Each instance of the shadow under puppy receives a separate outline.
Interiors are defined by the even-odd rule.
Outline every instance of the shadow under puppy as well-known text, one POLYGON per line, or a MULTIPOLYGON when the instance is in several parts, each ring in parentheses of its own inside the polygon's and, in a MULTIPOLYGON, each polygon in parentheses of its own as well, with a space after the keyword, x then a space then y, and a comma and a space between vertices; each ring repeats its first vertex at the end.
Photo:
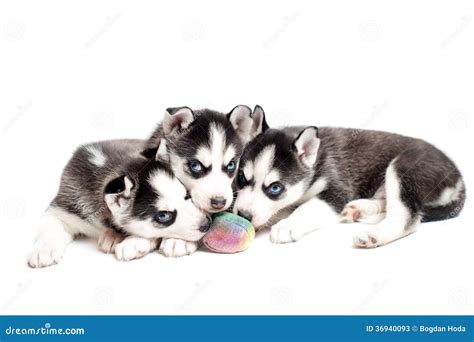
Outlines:
POLYGON ((114 252, 118 260, 130 260, 143 256, 156 248, 160 238, 175 238, 190 241, 199 241, 210 227, 210 220, 206 214, 194 205, 186 189, 174 175, 168 163, 161 160, 159 151, 155 158, 149 159, 143 156, 144 140, 112 140, 85 145, 78 148, 63 171, 59 190, 57 195, 48 208, 41 220, 38 235, 28 261, 29 267, 46 267, 59 262, 67 246, 76 236, 81 235, 96 238, 100 249, 105 252, 114 252))

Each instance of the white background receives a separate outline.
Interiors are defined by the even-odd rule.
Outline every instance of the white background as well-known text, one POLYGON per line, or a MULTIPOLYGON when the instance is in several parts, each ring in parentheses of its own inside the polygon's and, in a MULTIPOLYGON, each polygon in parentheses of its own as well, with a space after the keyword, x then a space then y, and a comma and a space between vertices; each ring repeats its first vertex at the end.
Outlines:
POLYGON ((166 107, 186 105, 196 108, 205 106, 228 112, 235 104, 263 105, 270 125, 286 124, 329 125, 386 130, 424 138, 448 153, 464 172, 469 194, 473 188, 474 36, 473 1, 391 1, 241 1, 232 2, 180 1, 157 2, 149 1, 82 1, 73 3, 64 1, 2 1, 0 8, 0 313, 5 314, 331 314, 474 314, 474 306, 472 202, 468 202, 460 218, 446 222, 423 225, 416 234, 377 250, 351 249, 351 233, 357 226, 338 226, 319 231, 292 245, 271 245, 267 233, 261 234, 247 252, 236 255, 221 255, 202 252, 180 259, 167 259, 156 253, 134 262, 122 263, 97 251, 91 240, 72 243, 59 266, 37 270, 27 269, 26 262, 38 220, 57 190, 61 171, 76 146, 88 141, 126 137, 145 138, 152 130, 166 107))

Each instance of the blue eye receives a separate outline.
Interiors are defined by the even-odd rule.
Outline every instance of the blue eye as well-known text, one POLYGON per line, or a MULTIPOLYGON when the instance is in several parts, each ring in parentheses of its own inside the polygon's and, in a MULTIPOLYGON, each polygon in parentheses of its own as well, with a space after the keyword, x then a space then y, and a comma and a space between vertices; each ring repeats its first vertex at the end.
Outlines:
POLYGON ((154 216, 154 220, 159 223, 162 224, 170 224, 174 221, 175 217, 175 213, 174 212, 166 211, 160 211, 154 216))
POLYGON ((192 173, 197 174, 197 175, 202 173, 204 169, 203 165, 198 161, 197 160, 193 160, 189 162, 189 169, 190 169, 192 173))
POLYGON ((276 183, 272 183, 266 190, 267 194, 273 197, 279 196, 283 191, 284 190, 284 186, 280 183, 278 182, 274 182, 276 183))
POLYGON ((236 167, 236 162, 232 160, 233 161, 230 161, 226 168, 227 168, 227 172, 232 173, 235 171, 236 167))

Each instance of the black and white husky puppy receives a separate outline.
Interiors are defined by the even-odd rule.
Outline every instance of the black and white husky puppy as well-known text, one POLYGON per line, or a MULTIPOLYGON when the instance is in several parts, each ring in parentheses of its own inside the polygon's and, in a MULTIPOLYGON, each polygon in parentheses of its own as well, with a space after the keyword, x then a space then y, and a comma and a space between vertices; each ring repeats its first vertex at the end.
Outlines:
POLYGON ((129 260, 143 256, 157 247, 158 238, 175 238, 193 241, 200 240, 210 226, 210 220, 205 213, 194 205, 184 186, 174 175, 169 165, 158 158, 147 159, 141 153, 144 149, 144 141, 136 140, 112 140, 85 145, 78 148, 63 171, 59 191, 41 220, 38 235, 28 262, 31 267, 43 267, 53 265, 60 261, 67 246, 77 235, 84 235, 98 239, 99 248, 105 252, 114 252, 119 260, 129 260))
POLYGON ((353 237, 355 247, 370 248, 382 246, 412 233, 420 222, 443 220, 458 216, 465 202, 465 186, 460 172, 453 162, 441 151, 425 141, 395 134, 375 131, 324 127, 288 127, 286 128, 265 130, 248 144, 241 160, 238 178, 239 191, 234 210, 251 220, 255 227, 260 228, 272 226, 270 238, 275 243, 293 242, 316 229, 337 221, 337 214, 341 215, 338 220, 344 223, 356 221, 375 224, 353 237))
MULTIPOLYGON (((184 184, 196 206, 208 213, 214 213, 228 210, 232 205, 234 198, 233 184, 238 168, 238 164, 245 144, 256 136, 257 132, 267 128, 263 115, 258 111, 254 114, 250 108, 243 105, 238 105, 227 114, 208 109, 194 110, 187 107, 170 108, 166 110, 162 121, 147 142, 147 155, 153 156, 158 149, 158 143, 164 139, 166 143, 166 153, 174 173, 179 180, 184 184)), ((164 255, 177 257, 182 255, 182 251, 186 250, 188 255, 198 248, 197 243, 193 244, 179 239, 163 239, 159 249, 164 255), (186 249, 178 246, 188 245, 186 249)))

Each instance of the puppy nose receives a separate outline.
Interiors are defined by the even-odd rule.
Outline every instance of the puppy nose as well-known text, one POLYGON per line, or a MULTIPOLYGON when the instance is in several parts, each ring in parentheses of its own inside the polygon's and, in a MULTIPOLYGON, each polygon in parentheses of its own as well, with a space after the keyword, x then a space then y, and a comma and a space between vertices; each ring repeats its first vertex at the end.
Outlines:
POLYGON ((210 217, 206 216, 206 217, 201 225, 200 229, 198 229, 202 232, 207 232, 210 228, 212 221, 210 217))
POLYGON ((226 204, 226 199, 223 197, 214 197, 212 198, 211 199, 211 204, 212 208, 220 210, 218 209, 220 209, 224 208, 226 204))
POLYGON ((242 211, 238 210, 238 215, 248 220, 248 221, 252 221, 253 215, 246 211, 242 211))

